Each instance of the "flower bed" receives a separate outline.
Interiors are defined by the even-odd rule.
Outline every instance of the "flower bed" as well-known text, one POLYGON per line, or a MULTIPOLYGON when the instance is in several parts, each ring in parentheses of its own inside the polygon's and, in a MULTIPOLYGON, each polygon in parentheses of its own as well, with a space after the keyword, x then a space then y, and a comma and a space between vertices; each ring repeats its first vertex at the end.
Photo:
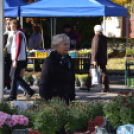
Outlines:
MULTIPOLYGON (((60 130, 60 128, 64 125, 66 129, 70 130, 71 129, 79 129, 85 126, 87 126, 87 122, 90 120, 92 120, 97 116, 102 116, 104 115, 103 110, 103 104, 101 103, 94 103, 72 102, 70 105, 70 107, 67 106, 65 102, 58 98, 52 98, 52 100, 47 102, 43 100, 42 101, 38 100, 34 103, 36 104, 30 107, 26 110, 23 110, 17 111, 17 108, 11 108, 12 110, 14 109, 15 113, 10 114, 12 115, 15 114, 15 115, 19 114, 24 116, 28 118, 29 120, 29 124, 27 124, 27 129, 28 128, 33 128, 39 130, 41 134, 46 134, 44 133, 50 134, 55 133, 55 132, 60 130)), ((12 129, 6 126, 3 126, 2 130, 0 127, 0 132, 4 132, 1 134, 6 134, 6 130, 10 130, 10 131, 14 129, 22 129, 26 128, 26 126, 21 126, 16 125, 16 127, 12 127, 12 129)), ((3 103, 5 103, 5 102, 0 103, 0 107, 3 107, 3 103)), ((7 107, 9 107, 9 104, 6 103, 7 104, 7 107)), ((1 108, 1 111, 4 111, 4 109, 2 110, 1 108)))
POLYGON ((10 134, 14 129, 18 129, 33 128, 40 131, 41 134, 46 134, 44 133, 50 134, 55 133, 55 132, 60 130, 60 128, 64 125, 65 129, 68 130, 77 130, 87 126, 88 121, 93 121, 96 116, 105 116, 112 126, 112 127, 117 128, 122 125, 125 124, 130 124, 128 123, 134 124, 134 93, 129 93, 128 91, 126 92, 120 92, 119 95, 109 102, 77 102, 75 101, 70 104, 70 106, 66 105, 66 104, 63 99, 62 101, 61 99, 56 97, 51 99, 51 101, 46 102, 46 101, 42 99, 38 99, 35 101, 33 106, 28 107, 27 111, 22 109, 18 112, 17 107, 13 108, 9 103, 5 102, 4 101, 0 103, 0 119, 1 123, 0 126, 3 128, 0 128, 0 134, 10 134), (3 114, 6 118, 2 118, 3 114), (7 121, 11 121, 9 123, 5 122, 7 121), (28 122, 29 119, 29 124, 28 122))

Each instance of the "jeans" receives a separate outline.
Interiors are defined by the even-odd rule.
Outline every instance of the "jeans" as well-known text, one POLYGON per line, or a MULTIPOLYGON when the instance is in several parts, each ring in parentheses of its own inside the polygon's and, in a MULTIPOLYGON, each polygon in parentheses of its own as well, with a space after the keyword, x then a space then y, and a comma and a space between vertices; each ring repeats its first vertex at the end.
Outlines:
POLYGON ((17 95, 17 91, 16 93, 17 89, 17 85, 16 87, 17 83, 18 83, 23 87, 26 92, 30 95, 33 91, 29 86, 20 76, 20 72, 23 67, 23 63, 24 65, 25 61, 17 61, 17 68, 13 68, 13 65, 12 65, 10 74, 11 76, 11 94, 10 95, 14 97, 18 96, 17 95))

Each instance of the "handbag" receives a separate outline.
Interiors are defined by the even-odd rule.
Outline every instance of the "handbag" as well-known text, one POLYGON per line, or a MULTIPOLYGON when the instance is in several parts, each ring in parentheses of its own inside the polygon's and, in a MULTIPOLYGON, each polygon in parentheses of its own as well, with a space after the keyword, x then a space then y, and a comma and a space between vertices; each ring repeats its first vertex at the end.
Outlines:
POLYGON ((94 85, 100 85, 102 83, 101 80, 102 76, 101 78, 102 72, 102 70, 97 68, 97 66, 96 66, 92 69, 91 70, 91 77, 92 75, 91 80, 91 84, 94 85))

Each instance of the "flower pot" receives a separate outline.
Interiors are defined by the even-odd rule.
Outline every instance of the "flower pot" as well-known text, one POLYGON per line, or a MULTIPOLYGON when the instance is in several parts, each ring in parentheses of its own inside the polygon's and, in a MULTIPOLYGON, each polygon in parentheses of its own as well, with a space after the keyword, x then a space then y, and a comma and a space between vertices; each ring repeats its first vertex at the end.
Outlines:
POLYGON ((85 82, 80 82, 80 88, 83 88, 85 84, 85 82))
POLYGON ((79 133, 83 133, 87 131, 88 127, 88 126, 84 127, 80 128, 82 129, 72 130, 67 130, 66 128, 66 134, 73 134, 77 132, 79 133))
POLYGON ((78 82, 74 84, 76 85, 74 86, 80 86, 80 83, 78 82))

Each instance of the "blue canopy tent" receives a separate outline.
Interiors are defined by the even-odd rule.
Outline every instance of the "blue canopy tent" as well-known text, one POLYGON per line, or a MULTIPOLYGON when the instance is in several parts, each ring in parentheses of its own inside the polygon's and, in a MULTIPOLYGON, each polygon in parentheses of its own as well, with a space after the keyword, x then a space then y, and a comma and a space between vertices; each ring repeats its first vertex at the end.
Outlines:
POLYGON ((15 17, 19 16, 18 7, 11 7, 7 4, 6 0, 4 2, 4 17, 15 17))
POLYGON ((18 7, 26 5, 28 3, 23 2, 25 1, 19 0, 4 0, 4 17, 16 17, 20 16, 20 8, 18 7))
MULTIPOLYGON (((118 16, 127 17, 128 13, 127 12, 127 8, 123 7, 112 2, 108 0, 57 0, 41 0, 39 1, 38 1, 28 5, 20 7, 20 15, 24 17, 89 17, 109 16, 118 16)), ((52 27, 55 27, 54 24, 55 23, 56 23, 55 19, 51 19, 51 27, 52 29, 51 30, 55 35, 55 28, 53 28, 52 27)))
POLYGON ((23 6, 20 8, 20 12, 21 16, 26 17, 64 17, 86 17, 91 16, 89 17, 104 16, 122 16, 127 17, 127 9, 124 7, 118 5, 108 0, 57 0, 40 0, 40 1, 24 6, 23 6))

